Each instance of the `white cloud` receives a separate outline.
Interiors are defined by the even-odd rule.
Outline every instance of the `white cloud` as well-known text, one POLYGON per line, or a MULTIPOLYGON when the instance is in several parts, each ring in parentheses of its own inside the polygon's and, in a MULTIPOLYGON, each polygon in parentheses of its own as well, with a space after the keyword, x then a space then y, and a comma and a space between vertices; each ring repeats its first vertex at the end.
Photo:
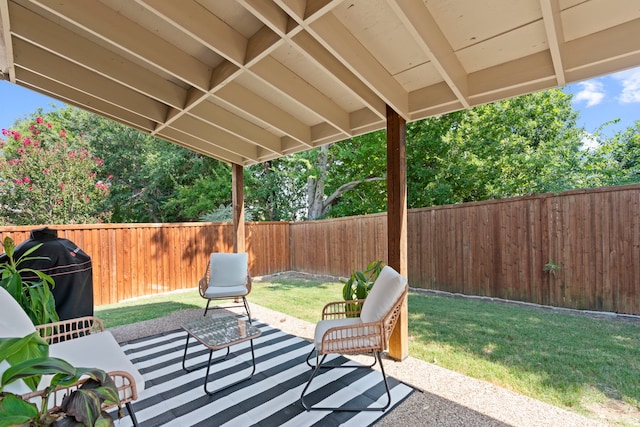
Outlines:
POLYGON ((610 76, 621 82, 622 90, 617 99, 623 104, 630 103, 640 103, 640 68, 637 68, 613 74, 610 76))
POLYGON ((596 80, 588 80, 577 84, 582 88, 574 97, 574 102, 579 102, 583 101, 586 102, 586 106, 589 107, 594 106, 598 104, 603 100, 605 96, 604 85, 600 82, 596 80))

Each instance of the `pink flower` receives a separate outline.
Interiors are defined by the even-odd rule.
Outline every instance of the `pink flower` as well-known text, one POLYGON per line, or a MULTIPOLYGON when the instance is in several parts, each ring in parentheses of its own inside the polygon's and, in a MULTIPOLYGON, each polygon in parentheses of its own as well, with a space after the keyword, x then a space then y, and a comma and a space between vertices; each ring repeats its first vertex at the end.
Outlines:
POLYGON ((3 128, 2 129, 2 135, 6 136, 10 133, 9 132, 7 129, 3 128))
POLYGON ((27 184, 32 182, 31 178, 27 176, 25 176, 22 181, 23 181, 23 183, 27 184))
POLYGON ((43 118, 41 117, 37 117, 36 119, 36 123, 41 124, 43 123, 43 118))
POLYGON ((20 133, 16 131, 12 131, 12 135, 15 140, 19 140, 21 139, 21 135, 20 133))
POLYGON ((23 141, 23 146, 29 146, 32 142, 33 141, 29 138, 24 138, 23 141))
POLYGON ((108 177, 108 179, 112 179, 113 177, 113 176, 111 173, 108 177))
POLYGON ((43 173, 46 174, 50 173, 50 169, 46 168, 44 170, 43 168, 43 173))
POLYGON ((52 124, 51 123, 47 123, 47 127, 50 128, 52 128, 52 124))
POLYGON ((15 184, 22 185, 22 183, 23 183, 21 179, 15 179, 13 180, 15 184))
POLYGON ((64 182, 63 184, 62 182, 60 185, 59 183, 59 188, 62 190, 64 190, 65 186, 64 182))
POLYGON ((60 137, 65 138, 66 138, 66 130, 64 129, 63 128, 60 132, 60 137))

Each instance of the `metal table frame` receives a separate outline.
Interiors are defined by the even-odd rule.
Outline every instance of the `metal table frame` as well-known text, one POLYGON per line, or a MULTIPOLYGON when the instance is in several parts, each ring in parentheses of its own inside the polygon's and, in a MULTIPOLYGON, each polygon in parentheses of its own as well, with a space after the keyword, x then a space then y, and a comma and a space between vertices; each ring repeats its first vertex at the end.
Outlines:
POLYGON ((186 363, 189 341, 191 336, 209 349, 209 357, 206 367, 206 373, 204 379, 204 390, 206 394, 211 395, 247 380, 251 378, 256 371, 253 340, 261 335, 261 331, 256 327, 244 320, 231 316, 223 316, 219 317, 208 317, 198 318, 183 324, 182 327, 187 333, 185 348, 182 363, 183 370, 189 373, 202 368, 205 366, 191 367, 187 368, 186 363), (226 359, 230 353, 230 347, 246 341, 250 342, 252 361, 252 372, 246 377, 213 391, 208 390, 208 381, 211 365, 226 359), (225 349, 224 348, 228 349, 225 355, 214 359, 212 357, 215 350, 225 349))

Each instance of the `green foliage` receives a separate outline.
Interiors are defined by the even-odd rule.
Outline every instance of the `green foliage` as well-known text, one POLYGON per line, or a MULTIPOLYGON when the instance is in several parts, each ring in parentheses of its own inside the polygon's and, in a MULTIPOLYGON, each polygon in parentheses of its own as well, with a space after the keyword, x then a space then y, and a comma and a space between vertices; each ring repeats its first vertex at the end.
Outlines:
POLYGON ((304 218, 306 206, 306 187, 308 178, 312 173, 312 159, 316 155, 315 150, 295 154, 253 165, 245 169, 245 203, 247 211, 251 213, 255 221, 279 221, 298 220, 304 218))
MULTIPOLYGON (((66 107, 47 112, 38 111, 5 132, 4 162, 0 166, 0 223, 31 224, 108 221, 115 222, 170 222, 193 221, 221 213, 219 207, 231 204, 231 173, 229 165, 74 107, 66 107), (54 150, 44 150, 56 141, 68 144, 56 152, 74 153, 75 160, 84 159, 82 165, 51 157, 54 150), (66 172, 64 197, 47 164, 57 165, 66 172), (25 143, 24 134, 32 141, 37 130, 38 143, 25 143), (59 137, 62 129, 66 130, 67 138, 59 137), (86 195, 86 183, 94 193, 86 195)), ((571 96, 559 89, 553 89, 410 123, 406 126, 408 206, 413 208, 601 186, 640 182, 640 122, 609 139, 599 134, 588 135, 576 125, 577 113, 571 105, 571 96), (583 143, 588 140, 595 141, 595 147, 586 149, 583 143)), ((251 166, 244 169, 246 216, 258 221, 287 221, 368 214, 387 211, 385 131, 378 131, 251 166)))
POLYGON ((38 259, 48 259, 44 257, 32 257, 28 256, 41 247, 41 243, 28 249, 16 260, 14 259, 15 245, 12 239, 7 236, 3 241, 3 247, 8 261, 0 264, 0 286, 6 289, 21 306, 35 325, 54 322, 59 320, 55 305, 55 300, 50 289, 55 286, 53 279, 48 275, 39 271, 27 268, 19 268, 23 262, 38 259), (22 275, 37 276, 37 281, 26 281, 22 279, 22 275))
POLYGON ((26 424, 38 426, 67 423, 69 425, 113 425, 112 417, 101 409, 103 404, 119 404, 119 397, 117 389, 110 376, 101 369, 77 368, 60 358, 49 357, 49 348, 47 343, 35 332, 24 337, 0 338, 0 361, 7 361, 11 366, 6 369, 2 375, 0 390, 0 427, 18 424, 26 424), (43 375, 52 375, 50 385, 46 388, 42 401, 47 402, 52 391, 58 386, 73 386, 82 377, 88 380, 64 398, 59 411, 47 412, 47 405, 41 405, 39 410, 36 404, 24 401, 17 395, 2 390, 15 381, 21 380, 33 391, 35 391, 43 375))
MULTIPOLYGON (((200 220, 204 222, 229 222, 233 221, 233 206, 230 204, 226 205, 220 205, 218 208, 207 214, 200 216, 200 220)), ((251 212, 245 212, 245 221, 253 221, 251 212)))
POLYGON ((0 139, 3 150, 0 159, 0 223, 10 225, 93 223, 108 220, 109 213, 101 210, 102 203, 109 194, 109 177, 101 173, 103 161, 92 154, 81 138, 72 136, 70 132, 40 117, 36 117, 25 132, 3 129, 1 134, 7 140, 0 139))
MULTIPOLYGON (((25 360, 38 359, 48 356, 49 346, 40 336, 36 331, 24 337, 8 338, 0 338, 0 360, 6 360, 9 365, 15 365, 25 360)), ((41 379, 41 375, 35 374, 28 377, 21 378, 30 390, 35 391, 41 379)), ((3 377, 0 383, 2 388, 7 385, 3 373, 3 377)))
POLYGON ((330 160, 325 188, 326 195, 330 195, 344 183, 362 181, 368 178, 383 178, 376 181, 364 182, 343 193, 333 205, 326 216, 334 218, 353 215, 361 215, 382 212, 387 210, 386 183, 386 133, 382 131, 377 131, 330 145, 329 151, 330 160))
POLYGON ((77 132, 96 155, 104 160, 104 167, 110 171, 109 187, 110 191, 103 205, 103 210, 111 213, 110 221, 123 223, 196 221, 202 215, 214 209, 221 204, 231 203, 231 174, 229 165, 99 116, 73 107, 67 107, 44 113, 45 119, 66 126, 66 130, 77 132))
MULTIPOLYGON (((381 260, 377 260, 370 263, 364 271, 354 271, 347 280, 340 280, 344 284, 343 287, 342 293, 344 301, 362 300, 366 299, 374 284, 385 264, 381 260)), ((361 308, 361 303, 355 303, 351 304, 348 304, 349 311, 359 312, 361 308)))

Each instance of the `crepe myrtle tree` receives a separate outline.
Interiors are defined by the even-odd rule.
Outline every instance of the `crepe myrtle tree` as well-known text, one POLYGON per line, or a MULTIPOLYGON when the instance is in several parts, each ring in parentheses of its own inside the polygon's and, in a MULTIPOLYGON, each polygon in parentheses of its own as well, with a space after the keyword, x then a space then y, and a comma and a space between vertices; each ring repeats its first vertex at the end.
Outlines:
POLYGON ((0 224, 11 225, 94 223, 107 221, 110 215, 101 208, 109 192, 110 176, 102 172, 103 161, 91 154, 81 137, 74 137, 41 117, 37 117, 33 123, 28 124, 28 131, 2 129, 0 143, 0 224))

